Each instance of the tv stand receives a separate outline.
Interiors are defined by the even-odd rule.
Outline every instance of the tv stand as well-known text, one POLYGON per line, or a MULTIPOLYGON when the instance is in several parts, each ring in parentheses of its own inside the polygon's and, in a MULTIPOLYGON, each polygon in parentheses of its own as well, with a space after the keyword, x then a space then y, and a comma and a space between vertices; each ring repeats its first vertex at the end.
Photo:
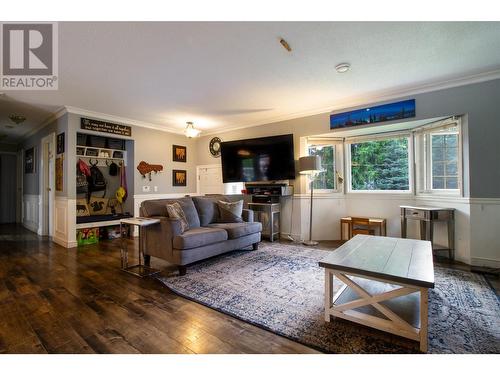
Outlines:
POLYGON ((246 183, 246 188, 247 194, 252 196, 252 203, 279 203, 280 197, 293 195, 293 187, 287 184, 283 183, 246 183))

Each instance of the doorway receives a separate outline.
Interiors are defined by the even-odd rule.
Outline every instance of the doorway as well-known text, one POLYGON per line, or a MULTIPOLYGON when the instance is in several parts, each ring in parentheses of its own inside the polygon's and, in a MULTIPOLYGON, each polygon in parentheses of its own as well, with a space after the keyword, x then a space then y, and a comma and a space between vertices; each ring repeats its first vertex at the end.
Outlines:
POLYGON ((224 186, 222 180, 222 170, 221 165, 215 164, 213 165, 203 165, 197 166, 197 194, 201 195, 210 194, 224 194, 224 186))
POLYGON ((0 153, 0 223, 15 223, 17 215, 17 156, 13 153, 0 153))
POLYGON ((40 191, 42 202, 41 209, 39 215, 39 227, 41 231, 41 235, 53 236, 55 189, 55 133, 52 133, 42 139, 41 144, 40 182, 40 191))

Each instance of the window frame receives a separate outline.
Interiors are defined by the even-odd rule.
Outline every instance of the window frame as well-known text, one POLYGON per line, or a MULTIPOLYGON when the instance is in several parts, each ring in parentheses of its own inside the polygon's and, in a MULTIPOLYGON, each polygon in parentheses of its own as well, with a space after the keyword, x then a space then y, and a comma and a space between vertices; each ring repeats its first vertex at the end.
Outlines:
POLYGON ((414 131, 414 140, 420 144, 415 150, 415 155, 417 176, 416 181, 417 182, 416 191, 416 195, 449 196, 463 196, 463 164, 464 160, 463 149, 463 130, 462 123, 460 118, 452 118, 419 128, 414 131), (458 189, 434 189, 432 183, 432 135, 441 135, 458 134, 457 164, 458 174, 457 179, 458 189), (455 131, 445 131, 454 127, 458 129, 455 131))
MULTIPOLYGON (((318 138, 311 137, 307 139, 305 146, 305 155, 309 157, 309 147, 314 146, 334 146, 334 158, 335 188, 333 189, 314 189, 314 194, 322 195, 342 193, 343 189, 344 182, 340 183, 339 184, 338 177, 343 175, 344 166, 343 159, 343 153, 344 145, 342 139, 318 138)), ((306 185, 306 192, 310 194, 311 188, 311 183, 309 178, 306 185)))
POLYGON ((389 133, 381 133, 358 137, 346 138, 345 143, 345 150, 344 148, 345 155, 346 181, 345 179, 347 193, 352 194, 380 194, 387 195, 391 194, 398 195, 413 195, 415 190, 414 185, 414 164, 413 151, 414 147, 412 134, 408 132, 393 132, 389 133), (399 138, 406 138, 408 143, 408 182, 409 190, 354 190, 352 187, 352 170, 351 147, 352 144, 363 143, 375 141, 381 141, 391 139, 396 139, 399 138))

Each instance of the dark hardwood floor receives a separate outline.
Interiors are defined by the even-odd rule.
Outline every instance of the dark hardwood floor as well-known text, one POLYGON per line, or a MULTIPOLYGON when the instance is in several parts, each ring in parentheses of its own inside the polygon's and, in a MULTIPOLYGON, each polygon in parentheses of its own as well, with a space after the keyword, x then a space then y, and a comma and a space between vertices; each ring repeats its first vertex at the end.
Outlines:
MULTIPOLYGON (((315 353, 314 350, 175 295, 157 281, 150 279, 140 279, 119 270, 119 242, 115 240, 76 249, 66 249, 13 225, 0 225, 0 353, 315 353)), ((168 272, 174 269, 167 264, 153 260, 152 265, 168 272)), ((131 263, 135 260, 130 250, 131 263)))
MULTIPOLYGON (((76 249, 65 249, 18 226, 12 225, 0 225, 0 353, 317 353, 314 350, 175 295, 154 279, 140 279, 120 271, 119 240, 102 242, 98 245, 87 246, 76 249)), ((159 260, 153 260, 152 265, 166 272, 175 272, 174 268, 159 260)), ((320 247, 332 249, 338 246, 339 242, 323 242, 320 247)), ((136 252, 130 251, 131 263, 135 261, 136 252)), ((136 241, 130 240, 129 248, 137 245, 136 241)), ((456 264, 452 267, 469 267, 456 264)), ((498 275, 492 281, 498 282, 498 275)))

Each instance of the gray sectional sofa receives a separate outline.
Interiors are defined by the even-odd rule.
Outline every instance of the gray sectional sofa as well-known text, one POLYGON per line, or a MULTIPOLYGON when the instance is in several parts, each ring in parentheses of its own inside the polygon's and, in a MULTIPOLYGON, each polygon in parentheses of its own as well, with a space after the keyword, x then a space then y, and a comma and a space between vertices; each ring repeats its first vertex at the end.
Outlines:
POLYGON ((240 200, 243 196, 219 195, 210 195, 212 196, 187 197, 176 199, 164 199, 143 201, 140 208, 140 216, 161 219, 159 224, 146 227, 145 233, 145 261, 148 265, 151 256, 163 259, 178 266, 181 275, 186 274, 186 265, 233 250, 243 249, 251 246, 256 251, 261 240, 262 224, 253 220, 253 211, 244 208, 242 218, 244 222, 230 223, 221 223, 217 203, 218 199, 229 202, 240 200), (189 225, 189 229, 182 234, 180 220, 168 217, 166 204, 177 202, 181 205, 189 225))

